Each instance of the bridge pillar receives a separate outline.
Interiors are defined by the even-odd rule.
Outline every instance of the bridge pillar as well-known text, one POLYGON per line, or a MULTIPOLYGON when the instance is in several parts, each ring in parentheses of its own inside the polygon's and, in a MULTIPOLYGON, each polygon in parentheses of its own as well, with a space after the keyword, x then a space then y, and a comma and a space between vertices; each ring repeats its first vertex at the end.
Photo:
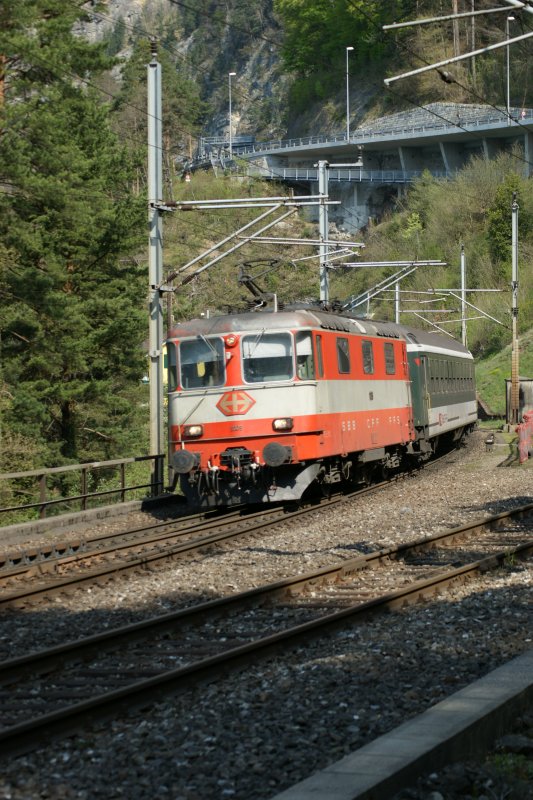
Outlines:
POLYGON ((488 160, 493 159, 501 150, 501 143, 499 139, 489 138, 483 138, 482 142, 483 152, 485 159, 488 160))
MULTIPOLYGON (((329 221, 337 226, 341 230, 352 234, 357 232, 367 225, 371 218, 379 219, 385 205, 397 196, 398 187, 391 188, 388 184, 378 183, 341 183, 329 181, 329 196, 331 200, 341 200, 341 206, 331 206, 329 212, 329 221)), ((310 207, 305 209, 304 216, 314 222, 318 222, 318 212, 316 208, 310 207)), ((314 182, 310 188, 310 194, 318 194, 318 183, 314 182)))
POLYGON ((451 142, 440 141, 439 144, 444 167, 447 173, 453 173, 459 170, 464 164, 460 146, 451 142))
POLYGON ((347 186, 339 186, 342 203, 337 212, 340 223, 344 229, 355 232, 365 226, 368 222, 370 216, 376 212, 372 210, 371 196, 373 187, 367 184, 352 184, 347 186))
POLYGON ((400 146, 398 149, 400 158, 401 168, 404 171, 411 171, 422 170, 427 166, 420 154, 420 148, 405 146, 400 146))
POLYGON ((524 168, 526 177, 530 177, 533 173, 533 134, 529 129, 524 132, 524 153, 525 161, 524 168))

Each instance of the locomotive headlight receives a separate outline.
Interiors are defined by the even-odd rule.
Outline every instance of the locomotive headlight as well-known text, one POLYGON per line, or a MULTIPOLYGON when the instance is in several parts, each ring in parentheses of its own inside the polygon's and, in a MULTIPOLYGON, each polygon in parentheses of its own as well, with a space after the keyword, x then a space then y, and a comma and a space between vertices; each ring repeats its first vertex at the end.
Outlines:
POLYGON ((293 418, 288 417, 286 418, 281 418, 273 420, 273 429, 276 431, 289 431, 293 429, 294 423, 293 418))
POLYGON ((203 434, 203 425, 187 425, 183 427, 183 433, 182 431, 183 438, 192 439, 201 437, 203 434))

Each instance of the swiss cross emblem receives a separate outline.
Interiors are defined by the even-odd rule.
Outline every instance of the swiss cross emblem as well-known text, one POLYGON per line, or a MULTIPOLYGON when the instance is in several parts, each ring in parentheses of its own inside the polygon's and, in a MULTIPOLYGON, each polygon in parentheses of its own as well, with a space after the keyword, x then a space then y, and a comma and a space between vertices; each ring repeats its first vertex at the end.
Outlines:
POLYGON ((217 408, 226 416, 246 414, 255 403, 255 400, 248 395, 245 391, 234 391, 230 392, 224 393, 217 404, 217 408))

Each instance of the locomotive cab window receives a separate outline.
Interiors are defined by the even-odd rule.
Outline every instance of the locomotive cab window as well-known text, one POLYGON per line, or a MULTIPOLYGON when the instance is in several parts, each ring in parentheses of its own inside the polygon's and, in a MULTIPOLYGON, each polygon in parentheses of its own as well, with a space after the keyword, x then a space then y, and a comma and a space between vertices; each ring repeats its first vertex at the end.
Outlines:
POLYGON ((365 340, 362 343, 363 370, 365 374, 374 374, 374 366, 373 345, 371 341, 365 340))
POLYGON ((180 364, 181 384, 183 389, 206 388, 223 385, 225 381, 224 345, 221 338, 217 337, 207 338, 202 336, 192 340, 180 342, 180 364))
POLYGON ((166 346, 165 365, 167 369, 168 391, 171 392, 176 391, 178 383, 177 362, 176 346, 174 342, 167 342, 166 346))
POLYGON ((315 378, 315 366, 313 354, 311 332, 298 332, 296 335, 296 355, 297 377, 303 380, 311 380, 315 378))
POLYGON ((392 343, 384 343, 385 369, 387 375, 392 375, 396 373, 394 346, 392 343))
POLYGON ((342 337, 337 337, 336 341, 337 349, 338 372, 341 374, 346 374, 350 372, 349 339, 342 337))
POLYGON ((266 333, 262 331, 257 334, 243 336, 242 343, 243 373, 246 383, 258 383, 268 381, 285 381, 294 377, 292 335, 288 333, 266 333))

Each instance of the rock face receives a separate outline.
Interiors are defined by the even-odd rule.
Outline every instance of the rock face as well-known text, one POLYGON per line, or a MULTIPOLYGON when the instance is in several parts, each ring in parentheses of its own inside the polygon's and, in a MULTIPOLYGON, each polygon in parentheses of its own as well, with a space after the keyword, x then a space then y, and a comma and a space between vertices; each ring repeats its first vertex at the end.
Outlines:
POLYGON ((135 26, 140 23, 143 12, 147 5, 153 4, 153 0, 108 0, 104 10, 100 11, 88 9, 88 15, 91 21, 83 22, 79 27, 79 32, 83 34, 89 41, 95 42, 100 41, 109 35, 119 20, 123 21, 126 27, 131 26, 135 26))
POLYGON ((189 7, 173 4, 167 0, 108 0, 104 11, 88 10, 89 20, 80 24, 76 32, 92 41, 110 40, 113 51, 121 59, 128 59, 133 44, 140 37, 155 36, 159 43, 175 60, 178 68, 200 85, 202 97, 210 109, 204 135, 225 135, 228 129, 229 93, 229 72, 237 73, 232 79, 232 135, 253 134, 260 138, 274 138, 285 134, 285 117, 287 78, 280 73, 279 47, 282 33, 273 13, 272 0, 266 0, 251 7, 243 0, 230 0, 212 13, 204 12, 192 2, 189 7))

